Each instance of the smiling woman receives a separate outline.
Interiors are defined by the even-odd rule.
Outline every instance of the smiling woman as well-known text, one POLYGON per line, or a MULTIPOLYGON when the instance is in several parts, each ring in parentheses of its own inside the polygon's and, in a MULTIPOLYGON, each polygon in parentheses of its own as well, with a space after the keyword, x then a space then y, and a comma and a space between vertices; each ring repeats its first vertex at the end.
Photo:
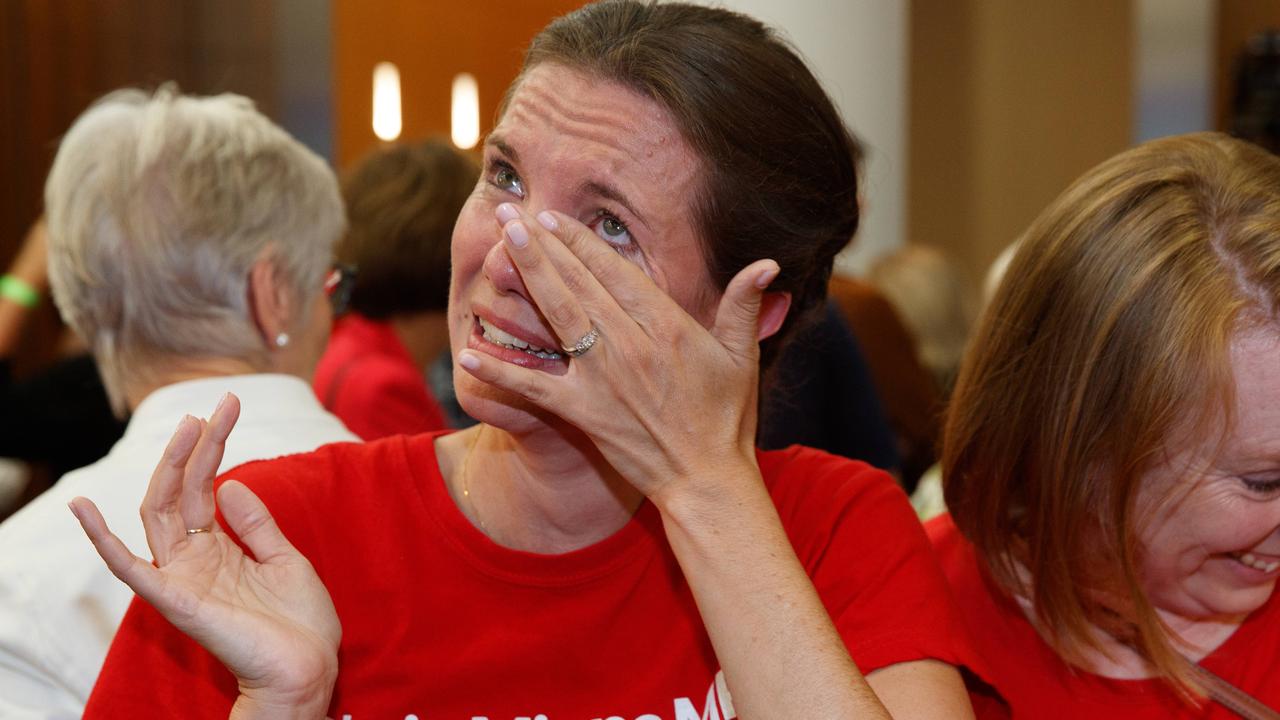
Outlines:
POLYGON ((449 323, 458 400, 482 424, 467 431, 342 446, 239 468, 217 493, 226 526, 188 536, 213 521, 210 472, 234 419, 227 408, 211 416, 200 442, 181 432, 158 471, 144 512, 158 567, 139 560, 113 539, 84 500, 74 509, 110 567, 152 604, 134 604, 94 692, 89 717, 147 714, 373 717, 839 717, 964 718, 969 712, 957 665, 968 651, 921 527, 893 479, 865 465, 802 448, 758 453, 753 446, 759 376, 778 342, 822 300, 834 256, 857 228, 857 148, 826 95, 795 53, 757 21, 722 9, 619 0, 593 4, 554 22, 537 37, 484 150, 484 172, 453 228, 449 323), (181 637, 165 617, 209 650, 181 637))
POLYGON ((1274 591, 1280 572, 1280 190, 1280 159, 1238 139, 1204 134, 1161 139, 1120 154, 1089 172, 1064 192, 1028 229, 963 364, 947 421, 943 463, 950 516, 929 527, 957 596, 987 661, 1002 708, 982 690, 975 693, 979 715, 1054 718, 1273 718, 1280 705, 1275 648, 1280 647, 1280 604, 1274 591), (1230 684, 1275 709, 1247 715, 1230 684))

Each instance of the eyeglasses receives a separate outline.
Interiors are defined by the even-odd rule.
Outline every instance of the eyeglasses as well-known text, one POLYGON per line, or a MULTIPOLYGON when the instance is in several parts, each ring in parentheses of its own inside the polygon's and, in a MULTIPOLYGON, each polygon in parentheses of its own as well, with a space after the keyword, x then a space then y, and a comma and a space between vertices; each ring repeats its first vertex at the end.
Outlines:
POLYGON ((357 275, 357 270, 356 266, 335 263, 325 279, 324 290, 329 299, 335 317, 345 314, 349 308, 349 304, 357 275))

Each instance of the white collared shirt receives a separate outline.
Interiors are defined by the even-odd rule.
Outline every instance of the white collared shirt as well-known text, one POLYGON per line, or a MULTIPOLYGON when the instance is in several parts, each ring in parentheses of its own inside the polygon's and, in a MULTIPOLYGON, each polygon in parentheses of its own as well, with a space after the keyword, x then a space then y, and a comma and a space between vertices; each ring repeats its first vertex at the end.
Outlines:
POLYGON ((68 509, 68 502, 78 495, 94 500, 111 528, 137 556, 150 557, 138 511, 152 472, 180 419, 186 414, 207 418, 226 391, 238 395, 242 406, 239 421, 228 439, 220 472, 252 460, 310 451, 324 444, 360 440, 323 408, 306 382, 290 375, 260 374, 197 379, 166 386, 151 393, 137 407, 121 440, 98 462, 65 475, 53 487, 0 525, 0 719, 80 718, 109 645, 134 593, 110 573, 68 509))

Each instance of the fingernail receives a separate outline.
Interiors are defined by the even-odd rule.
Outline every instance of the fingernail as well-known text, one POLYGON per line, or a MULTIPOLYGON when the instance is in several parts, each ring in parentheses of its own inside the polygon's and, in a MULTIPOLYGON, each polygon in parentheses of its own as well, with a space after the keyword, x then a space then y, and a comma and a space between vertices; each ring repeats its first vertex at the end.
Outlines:
POLYGON ((536 217, 540 225, 546 229, 553 231, 558 228, 558 221, 552 213, 548 211, 541 211, 536 217))
POLYGON ((505 230, 508 238, 513 246, 519 248, 527 247, 529 238, 527 229, 521 221, 512 221, 506 225, 505 230))
POLYGON ((222 410, 228 400, 230 393, 228 392, 223 395, 219 401, 216 407, 214 412, 215 414, 222 410))
POLYGON ((773 267, 762 272, 757 278, 755 284, 760 289, 764 289, 768 287, 780 272, 780 268, 776 264, 773 267))
POLYGON ((519 217, 519 212, 515 205, 508 203, 501 203, 496 210, 496 217, 504 224, 519 217))
POLYGON ((480 360, 471 353, 467 351, 463 351, 459 353, 458 360, 459 365, 468 370, 474 370, 478 368, 480 364, 480 360))

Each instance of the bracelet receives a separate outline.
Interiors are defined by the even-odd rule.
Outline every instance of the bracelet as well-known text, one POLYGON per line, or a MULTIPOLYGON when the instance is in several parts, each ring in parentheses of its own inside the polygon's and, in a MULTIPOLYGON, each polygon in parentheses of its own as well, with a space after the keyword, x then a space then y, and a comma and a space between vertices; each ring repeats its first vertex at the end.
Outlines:
POLYGON ((40 302, 40 293, 27 282, 15 276, 7 274, 0 277, 0 298, 6 298, 26 308, 35 308, 40 302))

